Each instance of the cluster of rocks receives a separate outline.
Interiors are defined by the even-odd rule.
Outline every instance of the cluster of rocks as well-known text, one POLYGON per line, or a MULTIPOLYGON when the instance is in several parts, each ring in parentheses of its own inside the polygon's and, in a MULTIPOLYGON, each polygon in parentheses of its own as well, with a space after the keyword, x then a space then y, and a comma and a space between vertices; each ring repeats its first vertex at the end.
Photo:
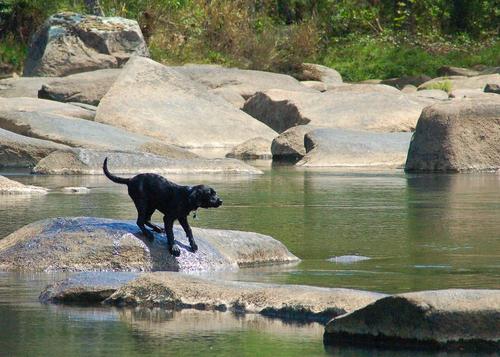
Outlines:
POLYGON ((49 219, 28 224, 0 241, 0 271, 45 272, 72 271, 78 273, 49 285, 40 293, 40 301, 47 303, 107 304, 121 306, 159 307, 172 310, 191 309, 214 311, 228 311, 240 314, 259 314, 288 321, 317 321, 325 324, 324 342, 332 345, 355 344, 456 349, 498 349, 500 342, 498 323, 500 316, 500 290, 453 289, 392 295, 349 289, 227 281, 212 277, 216 271, 233 270, 264 264, 293 264, 300 261, 284 245, 268 236, 250 232, 192 229, 200 250, 193 254, 180 227, 175 227, 174 233, 181 249, 180 257, 175 258, 168 254, 166 239, 157 233, 154 241, 145 240, 134 222, 87 217, 49 219))
MULTIPOLYGON (((450 111, 458 111, 457 120, 462 122, 459 107, 469 106, 479 113, 484 105, 489 105, 494 117, 500 83, 499 68, 484 68, 480 71, 444 66, 439 72, 443 77, 412 76, 354 84, 344 83, 339 73, 331 68, 305 62, 296 78, 281 74, 209 65, 166 66, 149 59, 147 48, 137 22, 127 19, 62 13, 50 17, 34 37, 24 70, 24 77, 0 80, 0 145, 3 153, 0 157, 0 166, 28 166, 41 173, 94 173, 93 169, 83 170, 78 160, 70 160, 61 168, 61 161, 52 169, 47 162, 36 168, 41 160, 56 151, 58 155, 81 156, 75 149, 95 150, 94 157, 102 151, 157 155, 146 167, 153 167, 163 159, 185 159, 175 166, 189 172, 201 164, 200 173, 210 166, 213 172, 228 172, 226 166, 241 165, 240 173, 252 171, 244 163, 204 160, 192 153, 217 148, 228 157, 239 159, 267 159, 291 161, 298 166, 371 166, 404 167, 408 170, 446 170, 495 169, 500 167, 493 131, 495 119, 474 137, 467 137, 468 128, 456 129, 438 130, 444 123, 432 118, 432 135, 420 129, 429 118, 448 117, 450 111), (465 146, 462 138, 486 148, 487 163, 471 165, 466 161, 471 155, 457 154, 459 163, 442 161, 451 159, 447 152, 454 144, 465 146), (416 130, 413 142, 410 133, 416 130)), ((124 171, 128 169, 110 161, 111 169, 124 171)), ((125 162, 124 157, 114 162, 125 162)))

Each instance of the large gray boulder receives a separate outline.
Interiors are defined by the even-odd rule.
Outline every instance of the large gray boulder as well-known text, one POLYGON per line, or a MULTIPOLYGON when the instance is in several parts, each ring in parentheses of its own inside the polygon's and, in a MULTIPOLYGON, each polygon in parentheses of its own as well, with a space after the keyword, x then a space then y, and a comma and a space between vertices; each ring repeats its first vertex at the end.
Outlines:
POLYGON ((375 83, 372 84, 368 83, 355 83, 351 84, 346 84, 339 86, 334 87, 330 87, 328 90, 329 93, 362 93, 360 94, 373 92, 380 93, 385 93, 399 95, 401 94, 400 90, 394 87, 388 85, 375 83))
MULTIPOLYGON (((89 120, 93 120, 96 112, 73 105, 64 103, 60 103, 48 100, 32 98, 18 97, 20 98, 0 98, 0 113, 3 115, 16 115, 22 113, 38 113, 67 116, 72 117, 89 120)), ((4 129, 9 129, 4 127, 4 129)))
POLYGON ((209 92, 203 87, 171 68, 142 57, 133 57, 124 68, 121 74, 106 95, 102 98, 96 114, 96 121, 160 139, 168 143, 190 148, 201 147, 232 147, 246 140, 259 136, 271 140, 276 134, 273 130, 239 110, 225 100, 209 92))
POLYGON ((69 13, 60 13, 50 17, 36 33, 30 46, 24 69, 23 76, 62 76, 99 69, 120 67, 134 54, 148 57, 148 50, 137 21, 116 17, 102 17, 69 13))
POLYGON ((17 77, 15 78, 11 78, 0 80, 0 97, 9 98, 19 97, 23 97, 38 98, 38 92, 44 84, 49 84, 53 81, 59 78, 37 77, 17 77))
POLYGON ((70 150, 68 146, 56 143, 50 141, 32 138, 21 135, 2 129, 0 129, 0 167, 33 167, 42 159, 54 151, 59 150, 70 150))
POLYGON ((80 73, 61 78, 56 79, 42 85, 38 92, 38 97, 61 102, 78 102, 97 106, 102 98, 109 90, 112 85, 116 80, 121 71, 120 69, 104 69, 88 72, 80 73))
POLYGON ((287 75, 269 72, 250 70, 246 70, 235 68, 227 68, 216 65, 189 64, 184 66, 172 67, 177 71, 185 75, 195 81, 211 89, 222 88, 230 88, 238 93, 246 99, 258 92, 273 89, 278 89, 303 92, 317 92, 314 90, 303 86, 299 81, 292 77, 287 75))
POLYGON ((305 134, 304 141, 306 151, 306 155, 297 163, 297 166, 313 167, 358 166, 369 166, 402 167, 405 161, 412 134, 410 133, 379 133, 338 129, 325 128, 311 131, 305 134))
POLYGON ((181 252, 180 256, 176 258, 168 253, 166 237, 162 234, 154 233, 155 239, 151 242, 143 236, 135 222, 87 217, 45 219, 29 224, 0 240, 0 270, 9 271, 153 271, 164 270, 186 272, 195 272, 236 269, 240 266, 264 264, 297 262, 298 258, 291 254, 284 245, 270 237, 256 233, 224 230, 192 228, 199 249, 196 253, 191 252, 187 238, 180 227, 174 227, 174 233, 181 252))
MULTIPOLYGON (((159 306, 171 309, 188 309, 230 311, 238 313, 256 313, 286 319, 314 320, 327 322, 330 318, 361 308, 387 295, 351 289, 329 288, 322 288, 310 286, 269 284, 227 281, 178 273, 164 272, 146 273, 122 285, 104 303, 122 306, 127 305, 134 306, 138 305, 147 307, 159 306)), ((90 279, 85 279, 86 274, 75 282, 67 281, 58 282, 47 288, 41 296, 44 301, 65 301, 69 297, 84 296, 87 291, 95 291, 90 279), (81 293, 77 292, 77 287, 81 287, 81 293)), ((99 273, 95 278, 95 285, 100 284, 99 273)), ((111 283, 106 284, 112 289, 111 283)))
POLYGON ((450 171, 454 172, 474 170, 496 170, 500 168, 500 98, 497 94, 485 94, 480 98, 455 100, 448 102, 433 105, 424 109, 420 118, 409 149, 405 170, 410 171, 450 171))
POLYGON ((417 88, 421 89, 435 89, 441 86, 445 85, 451 87, 451 91, 459 89, 479 89, 483 90, 487 84, 500 84, 500 74, 490 74, 486 75, 481 75, 472 77, 458 76, 441 77, 435 78, 422 84, 417 88))
POLYGON ((9 194, 21 195, 32 194, 44 194, 48 192, 48 190, 44 188, 29 185, 25 185, 19 182, 12 180, 0 175, 0 195, 9 194))
POLYGON ((391 88, 399 93, 386 93, 376 92, 358 93, 340 92, 306 93, 277 90, 271 90, 258 93, 246 101, 243 110, 280 133, 294 126, 307 124, 325 127, 375 131, 411 131, 415 126, 423 105, 410 100, 401 92, 391 88))
POLYGON ((150 154, 113 151, 105 151, 86 149, 72 149, 68 151, 56 151, 39 161, 31 172, 41 174, 57 174, 90 175, 102 174, 102 164, 105 157, 109 157, 109 163, 110 171, 118 174, 135 175, 141 173, 148 172, 166 175, 171 174, 241 174, 248 175, 261 174, 263 172, 236 159, 204 159, 200 158, 178 159, 170 159, 150 154))
POLYGON ((317 128, 317 127, 310 125, 299 125, 288 129, 275 138, 272 143, 271 149, 273 160, 281 161, 298 161, 307 153, 304 144, 304 136, 309 132, 317 128))
MULTIPOLYGON (((115 150, 150 153, 172 158, 194 158, 198 156, 188 151, 149 137, 128 132, 122 129, 91 121, 64 115, 53 114, 49 112, 10 111, 2 112, 0 100, 0 128, 6 129, 21 135, 50 141, 74 147, 80 147, 104 150, 115 150)), ((79 107, 63 104, 73 108, 77 111, 79 107)), ((57 104, 61 103, 51 102, 57 104)))
POLYGON ((412 347, 470 349, 476 350, 484 348, 496 350, 500 349, 500 290, 481 290, 452 289, 448 290, 426 291, 389 296, 381 299, 361 309, 334 319, 327 324, 325 330, 325 342, 329 344, 339 344, 343 343, 356 344, 383 345, 412 347))

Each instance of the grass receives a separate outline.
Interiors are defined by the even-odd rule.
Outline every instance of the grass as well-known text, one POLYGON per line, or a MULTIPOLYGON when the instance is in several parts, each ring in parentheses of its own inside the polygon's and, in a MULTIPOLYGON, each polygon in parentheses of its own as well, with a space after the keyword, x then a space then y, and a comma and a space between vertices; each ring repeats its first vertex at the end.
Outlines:
POLYGON ((433 89, 442 90, 448 93, 449 94, 450 93, 452 89, 452 85, 451 81, 447 80, 443 80, 445 81, 441 81, 433 83, 429 85, 427 85, 426 89, 433 89))
POLYGON ((463 67, 470 67, 477 64, 481 64, 489 66, 500 66, 500 42, 497 41, 488 46, 481 47, 476 45, 479 49, 466 46, 455 46, 451 50, 435 51, 412 45, 399 45, 381 38, 365 37, 364 38, 352 39, 332 43, 319 61, 328 66, 334 68, 341 73, 345 81, 360 81, 368 79, 384 79, 409 75, 416 75, 425 74, 433 77, 437 77, 437 71, 440 67, 445 65, 463 67))
POLYGON ((0 64, 3 63, 11 65, 14 71, 21 72, 22 68, 27 52, 27 47, 18 41, 17 41, 11 37, 6 37, 0 41, 0 64))

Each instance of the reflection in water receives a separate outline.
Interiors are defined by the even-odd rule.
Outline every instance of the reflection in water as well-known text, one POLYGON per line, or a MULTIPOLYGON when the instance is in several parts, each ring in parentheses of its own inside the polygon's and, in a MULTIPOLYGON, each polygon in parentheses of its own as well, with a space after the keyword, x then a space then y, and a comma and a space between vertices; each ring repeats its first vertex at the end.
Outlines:
MULTIPOLYGON (((295 254, 303 259, 300 264, 246 269, 235 272, 219 273, 226 279, 355 288, 387 292, 397 292, 454 287, 498 288, 499 263, 496 254, 499 250, 500 176, 492 174, 448 175, 406 175, 400 171, 367 171, 303 170, 280 166, 256 177, 226 176, 169 176, 174 181, 185 184, 205 183, 214 187, 224 199, 224 207, 199 212, 200 219, 192 222, 193 226, 254 231, 270 235, 280 240, 295 254), (366 256, 372 259, 346 264, 328 261, 329 257, 353 254, 366 256)), ((317 324, 298 326, 258 316, 237 317, 229 313, 186 311, 173 313, 155 309, 82 308, 39 304, 36 297, 46 284, 65 275, 33 274, 24 275, 0 273, 0 355, 92 355, 108 353, 129 356, 141 354, 187 356, 202 353, 209 356, 324 356, 468 356, 460 353, 450 354, 423 352, 389 351, 341 347, 325 350, 322 344, 322 327, 317 324)), ((2 196, 0 200, 0 238, 35 220, 59 216, 95 216, 124 219, 136 219, 136 211, 123 186, 114 184, 100 176, 24 176, 12 177, 21 182, 50 188, 52 192, 43 196, 2 196), (89 194, 73 195, 60 191, 65 186, 85 186, 91 188, 89 194)), ((161 221, 161 216, 155 215, 154 220, 161 221)))

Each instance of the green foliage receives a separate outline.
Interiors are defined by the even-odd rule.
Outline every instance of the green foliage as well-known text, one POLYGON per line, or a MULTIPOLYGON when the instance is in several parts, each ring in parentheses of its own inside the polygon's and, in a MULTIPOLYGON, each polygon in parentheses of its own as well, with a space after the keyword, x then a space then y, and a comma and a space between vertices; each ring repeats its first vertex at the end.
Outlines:
MULTIPOLYGON (((435 75, 436 69, 443 65, 468 66, 476 64, 499 65, 498 38, 500 22, 500 0, 471 1, 467 0, 99 0, 106 16, 121 16, 138 20, 154 60, 166 63, 179 64, 188 62, 215 63, 239 67, 292 73, 299 69, 302 62, 319 62, 333 67, 340 71, 346 80, 355 81, 373 78, 384 78, 422 74, 435 75)), ((22 64, 26 47, 33 33, 49 15, 62 11, 85 12, 85 0, 0 0, 0 38, 2 49, 1 61, 14 64, 18 69, 22 64)))

